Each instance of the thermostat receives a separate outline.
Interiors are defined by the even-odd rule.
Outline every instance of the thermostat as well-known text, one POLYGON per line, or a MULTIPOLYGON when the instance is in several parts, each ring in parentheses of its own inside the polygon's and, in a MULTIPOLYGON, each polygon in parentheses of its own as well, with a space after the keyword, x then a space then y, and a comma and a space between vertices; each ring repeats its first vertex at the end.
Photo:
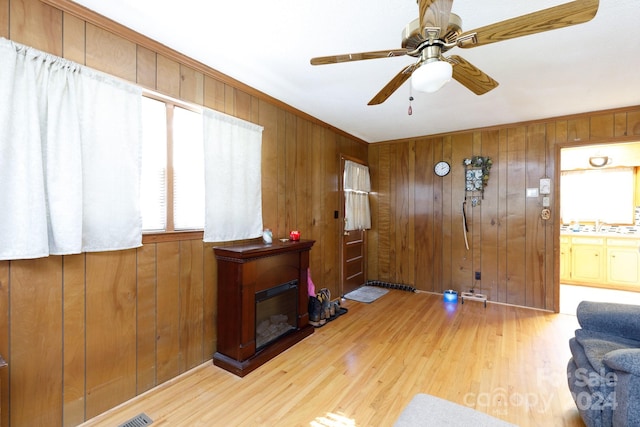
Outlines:
POLYGON ((551 180, 548 178, 541 178, 540 180, 539 187, 539 191, 541 195, 547 195, 551 193, 551 180))

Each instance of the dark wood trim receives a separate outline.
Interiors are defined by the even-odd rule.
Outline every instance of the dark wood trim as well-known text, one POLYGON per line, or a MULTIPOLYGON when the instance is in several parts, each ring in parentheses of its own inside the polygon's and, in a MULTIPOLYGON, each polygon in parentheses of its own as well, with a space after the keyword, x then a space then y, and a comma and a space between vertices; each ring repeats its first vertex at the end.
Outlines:
POLYGON ((145 244, 155 243, 170 242, 190 240, 202 240, 203 238, 204 231, 177 231, 173 232, 161 232, 155 233, 143 234, 142 243, 145 244))
POLYGON ((230 246, 218 246, 214 247, 215 254, 217 259, 223 259, 226 261, 240 263, 249 262, 259 258, 275 256, 285 253, 309 251, 315 242, 314 240, 284 241, 277 240, 268 245, 260 241, 243 243, 230 246))
MULTIPOLYGON (((420 140, 439 138, 455 135, 499 130, 503 130, 507 128, 513 128, 538 124, 542 124, 555 123, 559 121, 591 118, 598 115, 624 113, 636 111, 640 105, 591 112, 587 112, 555 117, 551 117, 507 124, 501 124, 480 128, 476 128, 460 130, 429 135, 424 135, 394 140, 372 142, 370 145, 376 144, 405 143, 420 140)), ((604 138, 572 141, 575 143, 589 143, 620 142, 632 142, 640 140, 640 135, 627 135, 610 138, 604 138)), ((566 145, 570 146, 572 142, 567 142, 566 145)))

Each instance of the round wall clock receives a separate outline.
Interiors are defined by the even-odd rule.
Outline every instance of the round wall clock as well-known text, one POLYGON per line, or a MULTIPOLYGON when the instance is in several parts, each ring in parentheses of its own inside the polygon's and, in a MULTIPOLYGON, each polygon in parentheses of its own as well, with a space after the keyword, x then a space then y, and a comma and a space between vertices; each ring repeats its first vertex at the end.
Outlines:
POLYGON ((436 163, 434 167, 434 170, 435 174, 441 177, 446 176, 450 171, 450 165, 448 162, 444 161, 439 161, 441 162, 436 163))

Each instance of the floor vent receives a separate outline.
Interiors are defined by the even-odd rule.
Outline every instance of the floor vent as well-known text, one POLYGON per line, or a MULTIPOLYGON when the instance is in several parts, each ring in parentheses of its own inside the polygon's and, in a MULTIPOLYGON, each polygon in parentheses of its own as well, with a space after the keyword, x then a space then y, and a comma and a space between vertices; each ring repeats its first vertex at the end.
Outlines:
POLYGON ((119 425, 118 427, 141 427, 149 425, 153 423, 153 421, 146 414, 142 413, 133 418, 119 425))

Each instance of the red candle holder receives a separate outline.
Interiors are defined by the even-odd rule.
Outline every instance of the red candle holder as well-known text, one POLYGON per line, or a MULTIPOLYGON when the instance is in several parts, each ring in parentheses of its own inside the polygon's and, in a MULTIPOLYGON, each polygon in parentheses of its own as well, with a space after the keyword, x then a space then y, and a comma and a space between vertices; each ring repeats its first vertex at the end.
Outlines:
POLYGON ((295 241, 299 241, 300 239, 300 232, 296 230, 290 232, 290 240, 295 241))

